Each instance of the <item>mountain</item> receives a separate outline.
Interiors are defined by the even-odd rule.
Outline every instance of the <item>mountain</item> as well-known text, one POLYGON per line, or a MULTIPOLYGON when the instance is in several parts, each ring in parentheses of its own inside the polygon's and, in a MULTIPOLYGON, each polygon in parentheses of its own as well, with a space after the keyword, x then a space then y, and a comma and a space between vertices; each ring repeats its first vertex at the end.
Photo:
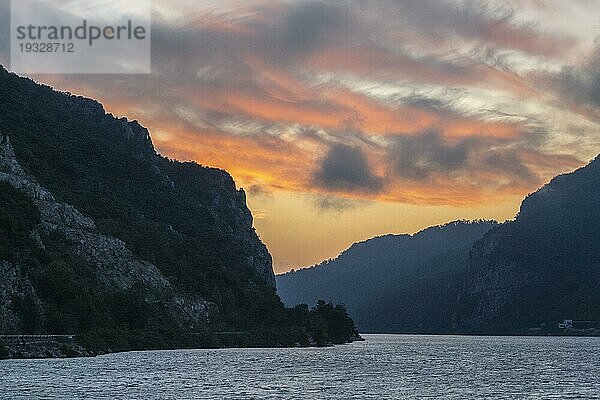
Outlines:
POLYGON ((519 334, 539 333, 546 334, 598 334, 600 325, 600 156, 586 166, 571 173, 558 176, 524 200, 515 219, 498 225, 486 222, 468 223, 460 222, 428 229, 413 236, 385 236, 354 245, 336 259, 317 266, 277 277, 279 294, 286 304, 313 302, 315 298, 326 298, 344 303, 362 331, 418 333, 519 334), (575 320, 575 329, 559 331, 557 323, 566 320, 575 320))
POLYGON ((322 303, 314 308, 285 310, 276 293, 271 255, 256 234, 243 190, 238 190, 231 176, 226 171, 168 159, 158 154, 153 146, 149 132, 137 122, 107 114, 97 101, 60 92, 10 73, 0 66, 0 334, 77 334, 88 346, 103 349, 159 348, 183 346, 212 346, 234 341, 239 345, 264 345, 347 341, 355 332, 343 309, 322 303), (235 340, 218 332, 255 332, 235 340), (345 327, 344 333, 334 330, 333 318, 345 327), (319 331, 310 328, 320 321, 319 331))
POLYGON ((320 299, 344 303, 361 332, 413 332, 438 333, 451 331, 453 313, 468 263, 469 251, 474 242, 478 240, 497 223, 488 221, 458 221, 448 224, 429 228, 414 235, 387 235, 354 244, 335 259, 313 267, 277 276, 278 293, 286 305, 305 303, 311 304, 320 299))
POLYGON ((556 321, 571 319, 583 321, 600 321, 600 157, 573 173, 558 176, 545 186, 525 199, 515 220, 499 226, 487 233, 473 248, 465 285, 460 297, 458 308, 460 327, 467 332, 522 334, 527 332, 528 328, 556 326, 556 321))

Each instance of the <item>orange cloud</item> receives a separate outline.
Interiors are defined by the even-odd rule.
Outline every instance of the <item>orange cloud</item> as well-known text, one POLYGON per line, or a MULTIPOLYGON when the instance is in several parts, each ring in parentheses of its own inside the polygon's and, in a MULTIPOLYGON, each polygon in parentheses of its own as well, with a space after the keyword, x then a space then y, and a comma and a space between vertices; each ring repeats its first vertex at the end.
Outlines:
MULTIPOLYGON (((264 1, 253 5, 241 4, 223 11, 217 7, 173 23, 174 37, 184 42, 186 51, 179 59, 173 57, 173 37, 162 37, 153 53, 169 61, 168 65, 160 65, 153 76, 90 80, 64 79, 59 85, 100 98, 112 112, 141 119, 150 129, 159 150, 172 158, 189 159, 228 170, 244 185, 259 185, 279 190, 313 193, 331 193, 342 197, 425 204, 469 204, 529 190, 545 177, 568 169, 579 162, 574 156, 548 155, 527 142, 532 127, 501 117, 491 119, 474 112, 462 112, 433 97, 430 103, 391 102, 354 91, 343 80, 349 77, 372 79, 383 86, 390 80, 410 82, 414 87, 424 83, 450 89, 457 87, 469 95, 469 90, 483 88, 520 99, 545 103, 548 96, 534 89, 527 79, 475 56, 469 58, 467 50, 441 55, 419 50, 419 44, 433 39, 424 26, 409 33, 400 27, 394 37, 404 40, 411 52, 401 52, 401 45, 360 39, 364 21, 357 21, 356 29, 338 26, 327 37, 311 36, 290 42, 283 34, 292 15, 287 12, 291 5, 280 1, 264 1), (438 132, 444 141, 441 152, 470 140, 481 140, 515 154, 515 160, 532 172, 536 179, 521 179, 498 169, 455 168, 451 171, 434 170, 422 182, 390 174, 388 142, 396 136, 418 137, 428 132, 438 132), (384 183, 378 192, 348 192, 314 186, 314 174, 330 148, 339 143, 360 147, 370 175, 384 183), (340 74, 338 79, 324 84, 317 78, 321 74, 340 74), (217 73, 206 79, 197 72, 206 68, 217 73), (345 41, 339 35, 345 28, 352 40, 345 41), (196 41, 207 33, 213 41, 196 41), (227 129, 240 120, 249 122, 227 129), (304 131, 319 131, 310 136, 304 131)), ((495 20, 485 13, 471 16, 486 23, 484 29, 474 31, 473 40, 545 56, 554 55, 570 43, 571 39, 557 40, 552 36, 537 34, 530 25, 513 23, 512 15, 495 20)), ((467 48, 467 31, 452 44, 467 48)), ((391 37, 376 31, 374 37, 380 40, 391 37)), ((438 51, 448 44, 433 44, 433 49, 438 51)), ((308 13, 295 13, 304 18, 308 13)))
MULTIPOLYGON (((194 160, 206 165, 223 168, 230 172, 242 187, 248 188, 259 186, 266 190, 279 190, 295 192, 329 194, 348 199, 367 199, 377 201, 427 205, 472 206, 486 202, 521 195, 533 190, 543 183, 545 177, 575 168, 581 163, 572 156, 551 156, 533 151, 526 151, 521 154, 522 161, 537 172, 535 181, 506 180, 502 171, 464 170, 453 174, 437 173, 426 179, 418 181, 386 177, 384 190, 379 192, 350 192, 317 187, 313 184, 312 175, 322 155, 316 152, 308 152, 300 148, 297 143, 290 143, 274 137, 262 137, 258 138, 233 136, 214 131, 202 130, 191 131, 184 127, 165 121, 164 125, 153 127, 160 132, 169 129, 169 135, 154 135, 154 141, 158 149, 169 156, 184 160, 194 160)), ((375 174, 382 176, 386 168, 381 155, 366 148, 367 156, 375 174)))
POLYGON ((372 135, 399 134, 413 134, 430 130, 437 130, 443 132, 449 137, 459 138, 474 135, 483 137, 517 138, 522 134, 523 128, 513 123, 496 122, 483 120, 476 117, 466 117, 449 110, 434 110, 411 106, 392 107, 346 89, 336 89, 324 93, 326 97, 330 102, 347 110, 347 121, 353 121, 362 131, 372 135))

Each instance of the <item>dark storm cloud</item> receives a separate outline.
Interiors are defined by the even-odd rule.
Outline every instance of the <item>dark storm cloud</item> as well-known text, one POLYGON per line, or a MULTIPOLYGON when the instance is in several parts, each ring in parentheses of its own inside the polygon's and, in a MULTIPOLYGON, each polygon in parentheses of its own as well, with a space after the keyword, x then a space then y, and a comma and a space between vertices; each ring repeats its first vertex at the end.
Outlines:
POLYGON ((519 152, 526 150, 522 147, 516 146, 512 143, 502 143, 501 140, 474 136, 451 142, 444 139, 440 133, 431 131, 415 136, 397 136, 389 152, 390 173, 403 179, 412 180, 425 180, 434 175, 449 177, 459 174, 466 174, 477 173, 498 175, 504 174, 514 180, 529 182, 536 178, 520 158, 519 152))
POLYGON ((238 81, 242 78, 248 79, 253 70, 243 61, 248 56, 281 66, 292 64, 309 51, 315 51, 326 46, 328 42, 335 41, 337 46, 355 27, 350 21, 351 17, 347 10, 336 3, 312 0, 291 2, 278 7, 270 7, 257 4, 254 9, 251 5, 247 6, 260 14, 261 18, 249 17, 239 24, 243 29, 237 31, 226 26, 215 26, 215 16, 199 17, 188 21, 185 26, 173 26, 167 21, 153 21, 152 34, 153 65, 159 68, 169 68, 168 73, 177 73, 188 78, 197 78, 196 73, 200 66, 207 65, 217 68, 221 75, 213 77, 215 81, 227 82, 231 79, 238 81))
POLYGON ((492 172, 501 173, 505 173, 505 176, 515 178, 523 182, 536 182, 537 177, 524 163, 520 156, 518 148, 517 150, 491 151, 483 157, 481 164, 476 167, 492 172))
POLYGON ((583 66, 564 66, 559 74, 549 74, 542 76, 542 80, 548 85, 554 88, 561 97, 561 99, 585 108, 596 118, 600 118, 600 48, 597 48, 583 66))
POLYGON ((458 109, 457 103, 464 96, 461 90, 447 90, 445 94, 446 99, 441 99, 430 96, 432 95, 412 94, 401 98, 402 103, 407 106, 417 107, 416 108, 433 112, 448 113, 458 109))
POLYGON ((397 63, 413 68, 420 64, 431 74, 467 79, 473 72, 472 65, 482 60, 439 58, 429 54, 418 58, 404 51, 400 35, 390 42, 389 32, 404 32, 410 38, 417 31, 421 36, 440 43, 449 42, 456 43, 456 37, 469 41, 478 41, 489 45, 526 50, 534 52, 545 51, 547 46, 560 51, 560 41, 539 34, 531 24, 519 24, 513 9, 476 0, 452 2, 444 0, 379 0, 317 1, 284 2, 280 7, 256 6, 258 11, 269 18, 243 21, 247 32, 215 28, 201 17, 183 27, 170 25, 168 21, 154 21, 153 26, 153 49, 154 65, 188 77, 194 77, 199 65, 210 65, 221 70, 221 80, 234 79, 238 80, 252 72, 239 58, 244 55, 251 55, 279 66, 294 65, 310 53, 327 54, 328 49, 337 50, 365 46, 382 51, 386 56, 380 59, 362 60, 374 71, 393 67, 397 63))
POLYGON ((396 8, 398 16, 412 27, 420 31, 436 35, 446 34, 450 32, 469 38, 477 37, 483 35, 486 27, 493 23, 511 22, 514 12, 509 8, 477 1, 418 0, 397 0, 392 2, 384 1, 391 7, 396 8))
MULTIPOLYGON (((236 87, 258 95, 264 93, 266 82, 260 78, 261 64, 248 64, 248 56, 267 65, 282 69, 301 66, 300 58, 310 53, 327 54, 328 49, 338 49, 356 45, 369 46, 380 49, 387 57, 367 59, 369 71, 387 71, 396 74, 417 74, 419 79, 465 83, 482 79, 472 67, 474 63, 464 59, 439 58, 429 55, 420 57, 403 52, 401 42, 386 42, 385 33, 408 27, 423 34, 448 38, 449 33, 460 30, 462 36, 486 34, 493 26, 494 36, 503 36, 503 28, 507 32, 520 31, 514 25, 511 12, 496 7, 484 6, 478 1, 451 3, 443 0, 399 1, 380 0, 316 1, 288 1, 277 6, 262 5, 247 6, 265 18, 249 17, 238 24, 244 29, 238 31, 225 26, 215 27, 215 15, 202 13, 179 26, 166 19, 154 19, 152 30, 153 77, 139 77, 72 77, 72 81, 81 80, 88 84, 96 81, 99 90, 108 91, 111 87, 119 91, 128 86, 139 97, 161 91, 166 107, 173 104, 167 93, 178 86, 187 87, 198 81, 208 82, 218 88, 236 87), (376 24, 364 16, 373 12, 380 13, 376 24)), ((334 64, 340 65, 344 62, 333 60, 334 64)))
POLYGON ((487 38, 493 33, 492 28, 512 30, 525 28, 514 23, 515 11, 499 3, 470 0, 465 1, 425 0, 416 1, 408 0, 397 0, 394 5, 398 6, 399 11, 407 22, 414 28, 427 33, 442 37, 446 34, 452 33, 467 39, 480 38, 487 38))
MULTIPOLYGON (((282 188, 364 198, 381 196, 406 202, 405 190, 413 190, 418 201, 435 196, 437 186, 472 185, 472 191, 501 182, 498 186, 534 181, 539 176, 531 174, 548 163, 558 170, 566 162, 550 162, 544 156, 545 136, 524 132, 531 122, 520 115, 503 113, 502 104, 477 97, 481 89, 520 99, 531 94, 510 63, 515 59, 564 52, 564 43, 540 31, 523 16, 498 1, 403 0, 273 0, 242 2, 207 9, 202 1, 178 4, 193 9, 176 18, 163 13, 153 20, 152 35, 153 74, 148 76, 67 76, 62 83, 71 91, 89 90, 92 95, 149 124, 158 132, 167 132, 159 143, 174 154, 265 178, 264 189, 282 188), (316 171, 307 170, 305 165, 317 165, 316 171), (326 156, 317 159, 324 148, 326 156)), ((598 81, 598 65, 594 71, 593 67, 565 69, 559 80, 562 90, 586 104, 599 104, 591 81, 598 81)), ((344 209, 347 203, 334 197, 322 199, 322 209, 344 209)), ((154 0, 175 11, 179 1, 154 0)), ((1 12, 0 18, 8 19, 9 13, 1 12)), ((250 191, 260 192, 260 185, 250 191)))
POLYGON ((332 190, 344 190, 354 192, 378 192, 382 187, 382 179, 374 175, 371 171, 365 156, 360 148, 343 144, 336 144, 331 147, 322 161, 320 167, 314 175, 315 183, 320 187, 332 190))
POLYGON ((448 173, 463 168, 467 162, 467 158, 473 150, 472 140, 463 140, 456 144, 446 144, 440 134, 436 132, 429 132, 416 136, 398 136, 395 140, 395 144, 392 149, 392 156, 391 161, 393 169, 400 177, 411 179, 424 179, 435 173, 448 173))

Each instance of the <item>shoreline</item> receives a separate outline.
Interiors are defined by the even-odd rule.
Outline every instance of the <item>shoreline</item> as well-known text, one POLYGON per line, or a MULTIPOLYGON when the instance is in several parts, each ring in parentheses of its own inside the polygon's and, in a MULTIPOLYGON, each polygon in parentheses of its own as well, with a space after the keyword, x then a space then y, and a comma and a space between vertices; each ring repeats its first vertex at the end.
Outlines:
POLYGON ((192 350, 244 349, 326 348, 368 341, 364 336, 375 335, 404 336, 428 336, 469 337, 519 337, 523 338, 548 337, 562 338, 569 337, 591 338, 600 336, 580 333, 535 335, 531 334, 459 334, 391 333, 367 333, 363 332, 345 343, 318 345, 314 342, 304 345, 297 343, 290 345, 275 344, 271 345, 249 345, 230 343, 226 345, 210 346, 178 346, 159 348, 135 348, 119 350, 95 351, 84 348, 74 337, 70 342, 53 340, 45 343, 35 342, 17 342, 8 345, 0 339, 0 361, 19 360, 70 359, 75 358, 91 358, 113 354, 133 352, 192 350))
MULTIPOLYGON (((83 358, 91 358, 104 355, 140 351, 157 351, 190 350, 245 348, 249 349, 270 348, 274 349, 281 348, 321 348, 332 347, 366 341, 361 335, 349 339, 346 343, 333 343, 329 342, 324 345, 319 345, 313 341, 305 345, 298 343, 290 345, 277 344, 267 345, 245 345, 241 343, 232 343, 213 346, 186 346, 136 348, 117 350, 108 349, 106 350, 91 350, 86 348, 76 340, 73 334, 71 341, 57 340, 48 340, 44 342, 39 340, 33 341, 28 341, 25 339, 13 340, 10 344, 0 339, 0 361, 15 360, 52 359, 83 358)), ((20 335, 15 335, 15 338, 20 335)))
POLYGON ((382 332, 362 332, 361 335, 388 335, 411 336, 445 336, 468 337, 600 337, 600 332, 582 332, 560 333, 529 334, 525 333, 505 334, 468 333, 414 333, 382 332))

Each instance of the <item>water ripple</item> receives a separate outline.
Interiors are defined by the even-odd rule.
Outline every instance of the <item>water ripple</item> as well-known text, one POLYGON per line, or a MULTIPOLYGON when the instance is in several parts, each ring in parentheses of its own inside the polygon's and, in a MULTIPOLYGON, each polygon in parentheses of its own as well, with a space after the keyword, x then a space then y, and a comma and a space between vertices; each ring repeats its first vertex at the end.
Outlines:
POLYGON ((0 399, 7 399, 241 399, 469 399, 600 399, 600 338, 416 336, 404 335, 366 335, 368 342, 322 349, 235 349, 135 352, 110 355, 87 359, 49 360, 13 360, 0 362, 0 399))

